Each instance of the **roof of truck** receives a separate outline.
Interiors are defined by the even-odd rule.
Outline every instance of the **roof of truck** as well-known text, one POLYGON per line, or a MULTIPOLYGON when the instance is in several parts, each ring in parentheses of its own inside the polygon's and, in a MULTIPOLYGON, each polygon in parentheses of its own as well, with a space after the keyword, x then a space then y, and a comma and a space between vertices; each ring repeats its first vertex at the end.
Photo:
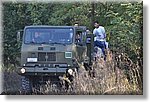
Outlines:
MULTIPOLYGON (((71 28, 69 27, 73 28, 71 27, 77 27, 75 26, 55 26, 43 25, 32 25, 30 26, 25 26, 25 28, 30 28, 34 27, 32 28, 37 27, 41 27, 39 28, 44 27, 57 28, 71 28)), ((78 27, 85 27, 87 26, 76 26, 78 27)))

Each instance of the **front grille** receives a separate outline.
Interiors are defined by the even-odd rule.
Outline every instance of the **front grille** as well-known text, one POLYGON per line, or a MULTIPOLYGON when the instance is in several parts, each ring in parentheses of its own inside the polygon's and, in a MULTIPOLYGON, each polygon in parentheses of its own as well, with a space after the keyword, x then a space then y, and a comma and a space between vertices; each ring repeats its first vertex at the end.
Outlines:
POLYGON ((56 61, 56 53, 54 52, 49 52, 51 53, 47 53, 48 59, 46 60, 51 61, 56 61))
POLYGON ((46 56, 46 53, 42 52, 39 52, 38 55, 38 61, 46 61, 46 57, 45 59, 46 56))
POLYGON ((56 61, 56 53, 54 52, 39 52, 38 55, 38 61, 56 61))

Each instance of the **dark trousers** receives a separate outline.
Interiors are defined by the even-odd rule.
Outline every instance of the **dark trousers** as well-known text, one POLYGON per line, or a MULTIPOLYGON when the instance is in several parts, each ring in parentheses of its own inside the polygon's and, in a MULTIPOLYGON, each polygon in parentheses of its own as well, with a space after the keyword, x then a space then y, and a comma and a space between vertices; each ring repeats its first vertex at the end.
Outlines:
POLYGON ((102 49, 102 51, 104 55, 104 61, 106 59, 105 56, 105 50, 106 46, 105 45, 105 41, 94 41, 94 46, 96 46, 102 49))

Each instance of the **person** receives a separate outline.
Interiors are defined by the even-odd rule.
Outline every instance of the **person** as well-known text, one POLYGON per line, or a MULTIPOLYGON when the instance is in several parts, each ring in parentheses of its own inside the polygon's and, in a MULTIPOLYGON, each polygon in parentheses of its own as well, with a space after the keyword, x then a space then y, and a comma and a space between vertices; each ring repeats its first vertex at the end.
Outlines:
POLYGON ((94 41, 94 46, 96 46, 102 49, 102 50, 104 57, 104 61, 106 59, 105 55, 105 51, 106 45, 105 46, 106 39, 106 35, 105 30, 103 26, 100 26, 98 21, 95 21, 94 24, 95 29, 93 31, 94 36, 95 34, 94 41))
POLYGON ((78 27, 79 25, 79 23, 77 21, 74 23, 74 27, 78 27))
POLYGON ((35 32, 34 37, 32 40, 34 43, 38 43, 42 42, 42 40, 41 36, 39 32, 35 32))
POLYGON ((75 42, 77 43, 81 42, 81 40, 80 33, 77 33, 76 36, 75 42))

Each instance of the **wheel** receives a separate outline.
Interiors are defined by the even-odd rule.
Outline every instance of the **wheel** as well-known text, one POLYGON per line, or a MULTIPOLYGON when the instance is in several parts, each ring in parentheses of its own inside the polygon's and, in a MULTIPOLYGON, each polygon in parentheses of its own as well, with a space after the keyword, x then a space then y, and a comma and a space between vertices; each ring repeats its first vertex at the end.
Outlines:
POLYGON ((21 90, 23 94, 31 94, 32 92, 31 82, 29 78, 30 77, 24 76, 22 76, 21 79, 21 89, 23 90, 21 90))

